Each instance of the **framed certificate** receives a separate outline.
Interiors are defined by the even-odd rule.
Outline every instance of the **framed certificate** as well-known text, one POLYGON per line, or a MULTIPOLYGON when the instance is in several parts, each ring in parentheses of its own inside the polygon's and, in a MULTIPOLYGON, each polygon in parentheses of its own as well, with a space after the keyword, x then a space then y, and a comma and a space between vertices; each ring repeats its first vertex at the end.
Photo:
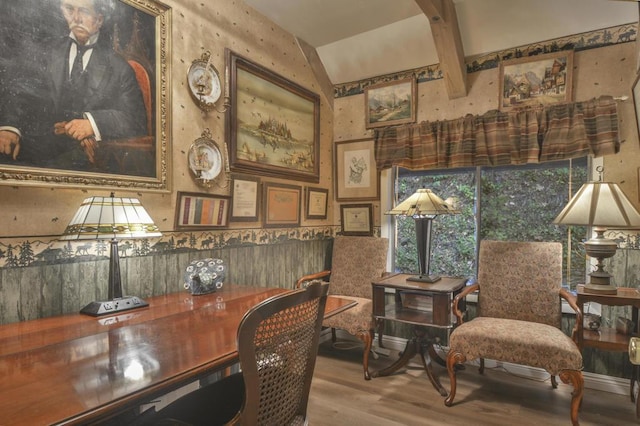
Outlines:
POLYGON ((233 222, 244 222, 259 221, 260 190, 260 178, 249 176, 242 176, 236 175, 233 179, 232 191, 231 214, 230 220, 233 222))
POLYGON ((347 205, 341 205, 340 210, 343 235, 360 236, 369 236, 373 235, 373 225, 372 204, 349 204, 347 205))
POLYGON ((306 187, 306 219, 327 219, 328 192, 328 189, 320 188, 306 187))

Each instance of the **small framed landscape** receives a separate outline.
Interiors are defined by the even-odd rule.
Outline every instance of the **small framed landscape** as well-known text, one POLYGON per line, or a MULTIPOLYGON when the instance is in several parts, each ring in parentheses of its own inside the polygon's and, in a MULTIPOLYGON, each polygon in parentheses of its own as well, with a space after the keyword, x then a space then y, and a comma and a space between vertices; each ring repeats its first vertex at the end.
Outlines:
POLYGON ((546 105, 561 102, 570 102, 572 98, 573 51, 569 50, 520 58, 501 62, 499 78, 500 85, 499 92, 499 109, 503 111, 534 105, 546 105))
POLYGON ((365 123, 367 129, 416 122, 416 114, 417 85, 414 77, 387 82, 365 87, 365 123))
POLYGON ((335 182, 336 201, 378 200, 379 196, 379 174, 376 167, 374 142, 372 138, 339 142, 336 142, 334 146, 335 182))
POLYGON ((373 223, 372 204, 349 204, 340 206, 340 212, 342 228, 342 234, 349 236, 369 236, 373 235, 373 223))
POLYGON ((302 188, 299 186, 269 182, 263 183, 263 201, 264 205, 263 222, 263 227, 281 227, 300 226, 301 198, 302 188))
POLYGON ((328 190, 323 188, 306 187, 306 219, 327 219, 328 194, 328 190))
POLYGON ((178 192, 177 195, 175 225, 175 229, 180 230, 189 230, 227 227, 231 201, 229 196, 182 192, 178 192))

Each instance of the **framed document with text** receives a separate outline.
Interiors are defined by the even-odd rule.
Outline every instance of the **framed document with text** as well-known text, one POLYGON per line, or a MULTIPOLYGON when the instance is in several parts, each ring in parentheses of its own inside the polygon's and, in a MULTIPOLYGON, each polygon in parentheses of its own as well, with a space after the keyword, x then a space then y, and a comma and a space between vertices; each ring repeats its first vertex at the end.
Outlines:
POLYGON ((350 204, 348 205, 341 205, 340 210, 341 214, 342 232, 343 235, 358 236, 369 236, 373 235, 373 225, 372 204, 350 204))
POLYGON ((232 191, 231 222, 242 222, 259 221, 260 192, 260 179, 252 176, 234 176, 233 180, 232 191))

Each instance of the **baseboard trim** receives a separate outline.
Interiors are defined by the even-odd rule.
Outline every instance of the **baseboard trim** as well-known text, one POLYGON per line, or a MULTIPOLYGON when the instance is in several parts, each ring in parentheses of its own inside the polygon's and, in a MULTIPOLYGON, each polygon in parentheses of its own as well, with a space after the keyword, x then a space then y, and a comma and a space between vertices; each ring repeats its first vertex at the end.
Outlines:
MULTIPOLYGON (((610 376, 587 372, 583 372, 585 389, 593 389, 623 395, 629 395, 630 391, 630 383, 628 379, 610 376)), ((485 368, 491 368, 500 369, 514 375, 534 380, 545 380, 549 378, 549 374, 545 370, 527 366, 485 359, 485 368)), ((384 336, 384 348, 377 350, 383 352, 385 348, 400 351, 405 348, 407 340, 405 339, 393 336, 384 336)), ((320 336, 320 341, 323 342, 331 339, 330 329, 325 329, 320 336)), ((354 337, 345 333, 341 333, 339 337, 349 339, 354 337)), ((467 364, 471 365, 479 366, 479 361, 476 360, 467 364)), ((377 336, 374 342, 374 351, 376 351, 377 336)), ((448 348, 442 348, 443 353, 448 348)))

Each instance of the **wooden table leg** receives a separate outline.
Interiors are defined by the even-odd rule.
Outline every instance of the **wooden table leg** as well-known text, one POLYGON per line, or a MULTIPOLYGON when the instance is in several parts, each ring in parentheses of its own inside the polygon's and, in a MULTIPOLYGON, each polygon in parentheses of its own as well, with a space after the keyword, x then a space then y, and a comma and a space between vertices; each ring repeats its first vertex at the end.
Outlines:
POLYGON ((443 396, 447 396, 448 393, 441 384, 438 378, 434 375, 431 362, 432 358, 436 360, 441 360, 441 358, 435 351, 432 344, 429 339, 425 330, 418 328, 414 328, 414 337, 408 341, 405 349, 399 359, 395 361, 392 365, 378 371, 371 373, 372 377, 380 377, 390 375, 409 363, 410 360, 419 354, 422 362, 423 367, 426 372, 429 379, 435 389, 443 396))

